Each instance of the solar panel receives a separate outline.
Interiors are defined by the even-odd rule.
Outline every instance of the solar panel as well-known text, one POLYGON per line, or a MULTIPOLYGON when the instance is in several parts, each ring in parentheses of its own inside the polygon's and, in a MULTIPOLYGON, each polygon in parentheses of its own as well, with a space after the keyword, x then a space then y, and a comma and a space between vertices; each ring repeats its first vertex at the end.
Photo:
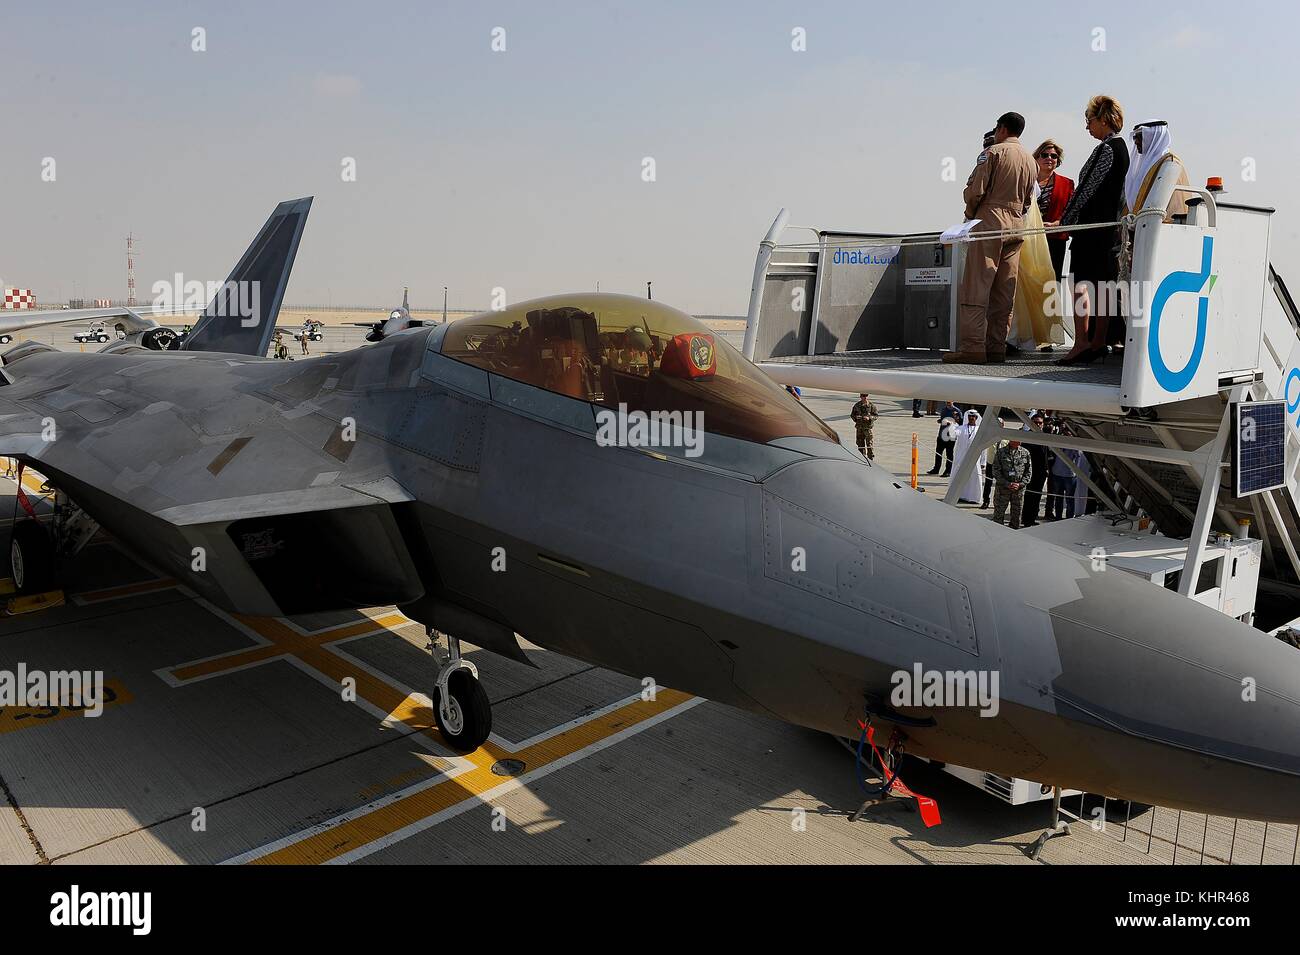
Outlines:
POLYGON ((1236 497, 1252 494, 1286 486, 1286 415, 1285 400, 1276 401, 1238 402, 1234 410, 1232 455, 1233 485, 1236 497))

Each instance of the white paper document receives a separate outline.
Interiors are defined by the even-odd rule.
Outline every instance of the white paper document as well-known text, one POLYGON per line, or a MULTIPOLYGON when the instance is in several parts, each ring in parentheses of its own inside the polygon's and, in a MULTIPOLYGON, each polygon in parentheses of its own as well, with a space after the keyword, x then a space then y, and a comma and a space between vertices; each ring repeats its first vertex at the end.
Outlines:
POLYGON ((981 219, 972 219, 955 226, 951 227, 942 233, 940 241, 944 243, 950 243, 963 241, 967 239, 974 227, 982 221, 981 219))

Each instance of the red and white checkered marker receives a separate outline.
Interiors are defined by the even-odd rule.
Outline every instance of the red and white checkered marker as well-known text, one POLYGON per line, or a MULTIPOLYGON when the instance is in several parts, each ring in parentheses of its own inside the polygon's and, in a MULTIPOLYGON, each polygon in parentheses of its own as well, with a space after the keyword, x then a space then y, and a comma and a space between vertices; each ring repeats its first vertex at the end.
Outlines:
POLYGON ((9 288, 4 288, 4 309, 36 309, 36 298, 34 292, 30 289, 9 288))

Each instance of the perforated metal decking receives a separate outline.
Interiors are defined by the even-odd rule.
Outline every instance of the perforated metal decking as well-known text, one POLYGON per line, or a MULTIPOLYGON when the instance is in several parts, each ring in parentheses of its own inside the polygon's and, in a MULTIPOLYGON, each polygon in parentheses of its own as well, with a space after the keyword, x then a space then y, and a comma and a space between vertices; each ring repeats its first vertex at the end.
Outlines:
POLYGON ((1064 354, 1064 348, 1056 353, 1030 353, 1009 356, 1005 363, 981 365, 943 364, 937 352, 889 350, 851 351, 832 354, 788 356, 770 358, 760 364, 807 364, 828 367, 857 368, 875 371, 897 371, 967 377, 971 376, 1068 382, 1072 384, 1093 384, 1110 387, 1119 387, 1122 371, 1122 361, 1118 356, 1110 358, 1106 364, 1062 366, 1054 363, 1054 359, 1064 354))

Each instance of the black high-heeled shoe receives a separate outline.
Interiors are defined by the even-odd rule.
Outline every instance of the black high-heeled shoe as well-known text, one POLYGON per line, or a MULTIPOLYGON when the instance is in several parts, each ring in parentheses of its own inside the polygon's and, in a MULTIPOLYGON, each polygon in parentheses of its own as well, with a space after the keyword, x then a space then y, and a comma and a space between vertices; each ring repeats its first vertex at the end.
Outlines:
POLYGON ((1103 346, 1098 348, 1090 348, 1079 355, 1076 359, 1076 363, 1090 365, 1100 357, 1104 366, 1107 353, 1107 347, 1103 346))
POLYGON ((1090 349, 1086 349, 1072 356, 1068 355, 1055 359, 1053 363, 1057 365, 1066 366, 1071 366, 1081 361, 1083 357, 1090 349))

